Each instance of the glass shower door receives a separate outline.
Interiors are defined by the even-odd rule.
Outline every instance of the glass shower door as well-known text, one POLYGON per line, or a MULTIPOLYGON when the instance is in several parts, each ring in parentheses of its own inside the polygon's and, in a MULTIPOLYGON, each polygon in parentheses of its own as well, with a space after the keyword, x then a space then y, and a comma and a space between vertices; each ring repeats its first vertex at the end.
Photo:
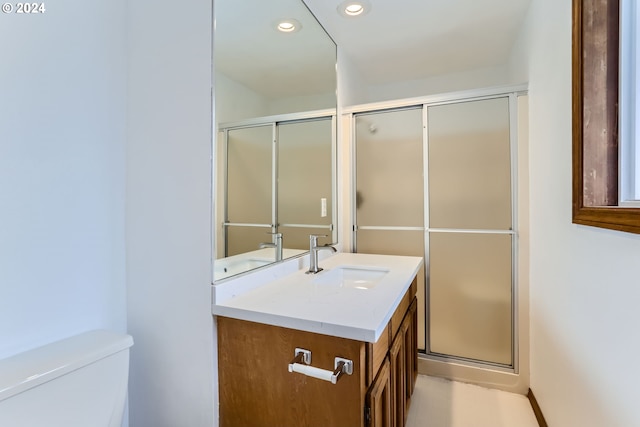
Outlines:
POLYGON ((447 356, 505 366, 513 366, 513 257, 515 236, 513 208, 509 97, 498 98, 430 106, 427 108, 428 150, 428 226, 429 354, 447 356))
POLYGON ((284 245, 289 249, 309 250, 309 234, 328 235, 327 239, 323 239, 323 243, 332 242, 333 194, 334 179, 332 146, 333 128, 332 117, 326 117, 321 119, 307 120, 288 123, 279 123, 277 127, 278 138, 277 209, 278 231, 282 233, 284 245))
POLYGON ((429 104, 419 107, 354 114, 355 142, 354 246, 356 252, 419 256, 425 257, 425 267, 418 275, 419 348, 432 358, 486 364, 510 370, 514 368, 514 291, 515 215, 514 210, 510 95, 492 98, 429 104))
POLYGON ((226 210, 224 227, 225 233, 225 257, 257 250, 262 242, 271 240, 267 233, 272 232, 273 216, 273 173, 274 169, 273 160, 273 125, 233 129, 228 131, 227 142, 226 210))
MULTIPOLYGON (((414 108, 355 115, 356 148, 355 235, 354 239, 356 252, 395 255, 424 256, 424 210, 423 139, 422 108, 414 108)), ((420 349, 425 349, 425 297, 424 292, 425 276, 423 267, 418 274, 418 337, 420 349)))

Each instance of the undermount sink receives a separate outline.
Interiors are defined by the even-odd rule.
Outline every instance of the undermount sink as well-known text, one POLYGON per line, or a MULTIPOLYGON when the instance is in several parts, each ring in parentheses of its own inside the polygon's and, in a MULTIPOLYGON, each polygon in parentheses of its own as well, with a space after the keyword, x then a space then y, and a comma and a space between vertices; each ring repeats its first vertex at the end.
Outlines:
POLYGON ((346 287, 364 290, 374 288, 378 283, 389 271, 390 269, 373 267, 345 266, 340 266, 322 272, 314 279, 312 283, 317 285, 335 287, 346 287))

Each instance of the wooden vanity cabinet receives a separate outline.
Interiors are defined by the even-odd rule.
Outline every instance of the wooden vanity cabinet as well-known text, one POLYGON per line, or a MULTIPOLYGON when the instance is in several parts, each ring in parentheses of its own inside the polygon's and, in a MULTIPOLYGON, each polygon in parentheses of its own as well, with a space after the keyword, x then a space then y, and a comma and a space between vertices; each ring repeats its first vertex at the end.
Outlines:
POLYGON ((400 427, 404 425, 417 374, 416 293, 417 284, 414 280, 378 341, 370 343, 223 317, 217 317, 219 374, 220 426, 293 427, 400 427), (341 375, 336 384, 301 374, 288 372, 288 364, 294 360, 296 347, 312 351, 311 366, 333 371, 335 356, 353 360, 353 375, 341 375))
POLYGON ((375 427, 388 427, 393 425, 391 421, 395 418, 392 412, 392 403, 393 395, 390 372, 390 362, 386 357, 375 380, 370 386, 367 395, 365 406, 365 418, 366 426, 375 427))
POLYGON ((392 395, 393 397, 391 410, 394 418, 391 425, 397 427, 401 427, 405 425, 413 391, 414 389, 417 376, 417 342, 416 325, 417 315, 416 310, 418 301, 414 298, 412 303, 403 320, 396 335, 389 351, 392 395))
POLYGON ((416 284, 414 280, 411 288, 403 299, 390 322, 390 337, 393 337, 388 354, 390 366, 391 406, 390 410, 392 417, 389 426, 396 427, 401 427, 406 424, 407 416, 417 376, 417 300, 415 296, 416 284))
POLYGON ((405 362, 405 350, 404 335, 401 329, 395 338, 389 352, 391 379, 391 388, 393 398, 391 404, 391 412, 393 416, 392 426, 404 426, 404 421, 406 413, 406 390, 405 383, 406 379, 405 362))

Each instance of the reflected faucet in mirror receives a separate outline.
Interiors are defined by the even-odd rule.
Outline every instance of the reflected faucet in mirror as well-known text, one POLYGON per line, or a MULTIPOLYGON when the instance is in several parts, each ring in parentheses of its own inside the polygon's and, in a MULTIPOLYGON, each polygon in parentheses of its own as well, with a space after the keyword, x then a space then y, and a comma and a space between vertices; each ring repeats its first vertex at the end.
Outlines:
POLYGON ((264 242, 259 244, 259 249, 266 248, 275 248, 275 260, 280 262, 283 258, 283 244, 282 233, 267 233, 272 235, 272 242, 264 242))
POLYGON ((318 251, 323 250, 330 250, 333 252, 338 252, 332 245, 326 244, 322 246, 318 246, 318 237, 327 237, 327 235, 310 235, 310 258, 309 269, 305 274, 315 274, 323 270, 323 269, 318 266, 318 251))

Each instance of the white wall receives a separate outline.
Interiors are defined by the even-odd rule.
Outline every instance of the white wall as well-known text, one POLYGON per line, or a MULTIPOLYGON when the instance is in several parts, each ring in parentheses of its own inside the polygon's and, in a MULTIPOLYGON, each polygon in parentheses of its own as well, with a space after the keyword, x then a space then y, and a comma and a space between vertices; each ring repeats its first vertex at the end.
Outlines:
POLYGON ((507 62, 506 67, 509 76, 509 80, 514 83, 525 83, 529 81, 529 70, 531 46, 531 40, 532 28, 535 24, 531 19, 530 4, 528 13, 521 24, 519 32, 512 45, 510 56, 507 62))
MULTIPOLYGON (((509 63, 502 66, 477 69, 441 75, 423 79, 371 86, 364 85, 358 76, 358 71, 350 63, 349 59, 338 48, 339 68, 339 77, 344 83, 341 87, 341 93, 343 101, 343 106, 348 106, 410 98, 489 87, 526 83, 524 73, 518 73, 512 70, 513 64, 509 63)), ((518 57, 518 61, 513 61, 521 67, 523 63, 518 57)))
POLYGON ((531 279, 531 387, 550 426, 573 427, 624 427, 640 425, 637 385, 640 381, 640 368, 635 359, 640 350, 639 324, 640 278, 638 267, 640 256, 640 236, 571 224, 571 1, 533 0, 528 17, 531 24, 529 67, 530 85, 531 279))
POLYGON ((223 123, 246 120, 246 119, 324 109, 335 107, 336 101, 336 94, 332 93, 284 98, 266 98, 220 72, 215 72, 216 101, 216 116, 219 123, 223 123))
POLYGON ((336 104, 336 96, 335 91, 323 94, 298 96, 278 99, 279 98, 273 98, 269 104, 269 114, 273 115, 311 111, 335 108, 336 104))
POLYGON ((340 90, 344 107, 355 105, 418 97, 483 88, 526 83, 527 74, 525 71, 527 64, 526 60, 527 50, 522 50, 520 44, 516 42, 511 56, 511 60, 500 66, 473 69, 438 75, 427 78, 376 85, 367 85, 363 83, 356 68, 351 63, 348 57, 338 48, 339 72, 338 76, 343 80, 340 90))
POLYGON ((340 107, 344 107, 363 103, 368 101, 367 87, 362 80, 358 71, 349 57, 341 47, 337 45, 337 83, 340 107))
POLYGON ((4 357, 90 329, 103 328, 121 331, 126 330, 125 249, 125 217, 126 69, 125 0, 98 0, 87 3, 67 0, 45 3, 46 11, 40 15, 0 14, 0 151, 0 358, 4 357))
POLYGON ((128 2, 129 56, 129 90, 127 168, 127 286, 129 331, 137 342, 132 350, 129 396, 131 425, 138 427, 209 427, 214 425, 216 395, 214 391, 214 336, 211 312, 211 166, 212 114, 211 91, 212 69, 211 59, 212 5, 210 0, 190 0, 177 3, 164 0, 133 0, 128 2))
POLYGON ((398 99, 410 98, 452 92, 495 86, 500 86, 512 83, 524 83, 519 81, 515 82, 510 81, 508 77, 508 68, 505 66, 494 67, 477 69, 431 77, 426 79, 408 81, 384 85, 372 86, 368 88, 368 99, 360 102, 375 102, 398 99))
POLYGON ((215 75, 216 109, 215 114, 219 123, 223 123, 241 120, 254 117, 260 117, 269 115, 268 101, 257 93, 231 79, 222 73, 218 72, 215 75))

